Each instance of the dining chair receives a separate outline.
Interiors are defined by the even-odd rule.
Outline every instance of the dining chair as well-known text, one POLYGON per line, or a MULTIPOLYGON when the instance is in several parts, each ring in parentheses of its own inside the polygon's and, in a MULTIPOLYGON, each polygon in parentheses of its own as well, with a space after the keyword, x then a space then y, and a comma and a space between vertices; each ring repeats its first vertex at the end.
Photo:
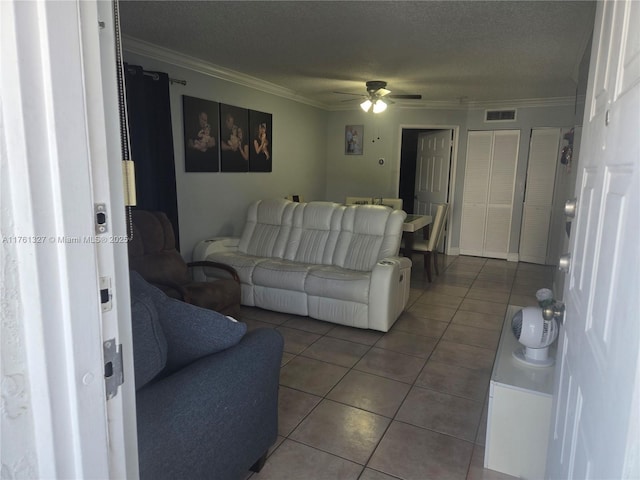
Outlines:
POLYGON ((372 197, 351 197, 347 196, 345 202, 346 205, 369 205, 373 204, 373 200, 372 197))
POLYGON ((432 282, 431 269, 431 257, 433 257, 433 262, 437 276, 439 273, 437 258, 437 248, 443 235, 448 209, 448 204, 437 204, 437 206, 434 220, 430 230, 429 238, 415 241, 412 249, 414 253, 420 253, 424 255, 424 268, 429 282, 432 282))
POLYGON ((403 206, 403 199, 401 198, 382 198, 380 204, 382 205, 391 207, 394 210, 402 210, 403 206))

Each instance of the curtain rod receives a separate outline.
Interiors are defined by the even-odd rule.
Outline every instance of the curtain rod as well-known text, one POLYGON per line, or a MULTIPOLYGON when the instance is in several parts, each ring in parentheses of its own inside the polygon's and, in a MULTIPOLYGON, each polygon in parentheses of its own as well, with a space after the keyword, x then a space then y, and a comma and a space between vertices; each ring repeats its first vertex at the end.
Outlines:
MULTIPOLYGON (((185 80, 177 79, 173 78, 169 78, 170 83, 173 84, 175 83, 187 86, 187 81, 185 80)), ((159 76, 158 73, 145 71, 143 69, 143 74, 151 77, 155 80, 159 80, 159 76)))

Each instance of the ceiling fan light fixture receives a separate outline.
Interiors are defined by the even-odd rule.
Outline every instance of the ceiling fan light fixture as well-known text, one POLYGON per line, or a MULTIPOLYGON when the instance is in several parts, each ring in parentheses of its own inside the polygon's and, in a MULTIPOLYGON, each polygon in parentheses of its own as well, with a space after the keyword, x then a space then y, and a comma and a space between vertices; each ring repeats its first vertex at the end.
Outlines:
POLYGON ((373 113, 380 113, 384 112, 387 108, 387 104, 381 99, 378 99, 373 105, 373 113))
POLYGON ((370 99, 367 99, 361 103, 360 106, 364 112, 369 112, 373 104, 370 99))

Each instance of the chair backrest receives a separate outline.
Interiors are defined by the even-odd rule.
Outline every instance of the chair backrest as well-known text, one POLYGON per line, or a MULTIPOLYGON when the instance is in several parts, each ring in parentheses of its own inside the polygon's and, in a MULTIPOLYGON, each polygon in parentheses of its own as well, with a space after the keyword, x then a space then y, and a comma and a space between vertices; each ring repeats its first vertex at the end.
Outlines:
POLYGON ((395 210, 402 210, 403 208, 403 199, 399 198, 382 198, 381 201, 381 205, 387 206, 390 207, 395 210))
POLYGON ((369 205, 373 204, 373 200, 372 197, 355 197, 347 196, 345 202, 346 205, 369 205))
POLYGON ((448 204, 439 204, 437 205, 435 217, 431 228, 430 233, 428 244, 428 251, 434 251, 439 243, 442 237, 444 231, 444 227, 446 222, 446 218, 448 210, 448 204))
POLYGON ((303 263, 307 263, 331 265, 337 240, 341 230, 342 217, 347 207, 331 202, 311 202, 299 205, 294 211, 291 232, 287 242, 287 246, 284 255, 285 259, 303 263))
POLYGON ((341 229, 335 249, 333 264, 344 268, 361 271, 370 271, 378 261, 384 258, 397 255, 401 241, 403 224, 407 214, 401 210, 392 210, 378 206, 365 206, 355 205, 346 208, 342 217, 341 229))
POLYGON ((175 247, 175 238, 172 225, 164 212, 156 211, 132 210, 132 238, 128 245, 128 249, 130 268, 136 271, 148 282, 158 284, 175 284, 180 285, 189 281, 188 270, 186 263, 175 247))

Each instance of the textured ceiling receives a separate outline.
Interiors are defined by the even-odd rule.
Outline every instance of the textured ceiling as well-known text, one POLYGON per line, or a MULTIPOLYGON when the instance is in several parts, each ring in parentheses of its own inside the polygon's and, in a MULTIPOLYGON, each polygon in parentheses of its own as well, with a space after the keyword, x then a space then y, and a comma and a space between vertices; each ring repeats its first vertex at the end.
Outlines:
POLYGON ((385 80, 394 94, 421 93, 424 102, 440 101, 451 102, 461 101, 480 102, 574 96, 577 68, 592 31, 595 8, 594 1, 336 1, 217 1, 203 2, 181 1, 138 1, 120 0, 122 34, 201 59, 223 68, 261 79, 289 90, 300 96, 330 108, 341 105, 350 97, 332 92, 339 91, 365 94, 366 80, 385 80))

